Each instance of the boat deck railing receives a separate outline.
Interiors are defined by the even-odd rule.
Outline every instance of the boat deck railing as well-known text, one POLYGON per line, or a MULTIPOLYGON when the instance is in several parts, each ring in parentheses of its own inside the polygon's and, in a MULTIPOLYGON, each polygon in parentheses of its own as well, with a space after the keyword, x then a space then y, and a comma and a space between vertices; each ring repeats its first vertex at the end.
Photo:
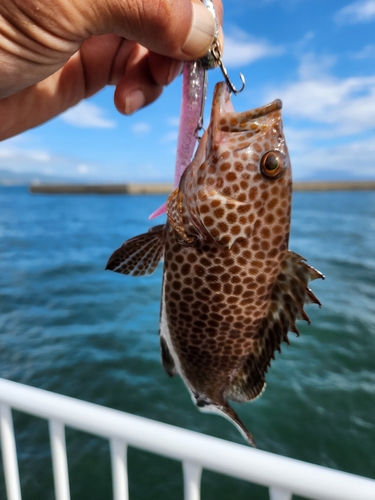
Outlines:
POLYGON ((65 440, 65 426, 73 428, 107 438, 110 444, 114 500, 128 500, 127 445, 181 461, 184 480, 184 500, 200 500, 200 482, 202 470, 206 469, 268 487, 271 500, 291 500, 294 493, 309 499, 323 500, 375 500, 375 480, 369 479, 284 457, 144 418, 3 379, 0 379, 0 431, 5 482, 8 500, 21 500, 21 490, 11 408, 48 420, 56 500, 70 500, 68 465, 65 440))

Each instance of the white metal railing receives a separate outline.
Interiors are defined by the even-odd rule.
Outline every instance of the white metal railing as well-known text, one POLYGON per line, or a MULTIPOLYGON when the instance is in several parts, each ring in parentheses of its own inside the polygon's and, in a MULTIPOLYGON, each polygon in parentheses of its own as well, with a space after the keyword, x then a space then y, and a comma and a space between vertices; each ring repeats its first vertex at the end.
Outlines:
POLYGON ((69 483, 65 437, 65 425, 109 439, 110 444, 114 500, 128 500, 128 487, 126 451, 128 445, 179 460, 183 466, 185 500, 199 500, 201 472, 204 468, 269 487, 270 500, 291 500, 293 493, 310 499, 323 500, 375 500, 375 481, 251 448, 104 407, 10 381, 0 379, 0 428, 4 471, 8 500, 21 500, 21 494, 11 408, 19 410, 48 420, 49 424, 56 500, 70 500, 69 483))

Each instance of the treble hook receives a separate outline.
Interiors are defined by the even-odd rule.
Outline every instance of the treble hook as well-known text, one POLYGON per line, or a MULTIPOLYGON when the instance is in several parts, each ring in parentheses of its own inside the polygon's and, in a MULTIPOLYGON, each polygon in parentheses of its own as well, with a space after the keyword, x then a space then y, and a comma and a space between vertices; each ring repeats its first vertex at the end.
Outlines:
POLYGON ((236 89, 229 77, 228 74, 221 57, 221 54, 218 42, 215 42, 212 48, 211 47, 211 52, 215 60, 220 67, 221 70, 224 77, 229 90, 235 94, 235 95, 243 91, 245 87, 246 84, 244 75, 241 73, 239 74, 241 79, 242 85, 240 89, 236 89))

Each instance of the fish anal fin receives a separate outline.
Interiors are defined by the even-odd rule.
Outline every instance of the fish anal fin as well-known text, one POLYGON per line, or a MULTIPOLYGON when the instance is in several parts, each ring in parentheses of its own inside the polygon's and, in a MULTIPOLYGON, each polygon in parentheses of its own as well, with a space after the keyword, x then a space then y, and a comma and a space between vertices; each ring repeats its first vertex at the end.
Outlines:
POLYGON ((160 335, 160 342, 162 361, 163 366, 168 375, 171 377, 177 374, 176 366, 168 347, 166 341, 162 335, 160 335))
POLYGON ((233 401, 241 402, 245 402, 253 400, 261 396, 266 387, 265 378, 265 374, 267 370, 268 359, 264 357, 264 349, 262 346, 263 342, 258 342, 250 353, 244 356, 241 361, 238 368, 232 375, 230 382, 226 388, 224 393, 225 397, 233 401))
POLYGON ((228 403, 224 403, 223 405, 219 405, 218 408, 223 414, 224 418, 225 417, 235 425, 248 443, 252 447, 256 448, 256 443, 254 438, 252 434, 248 430, 238 415, 228 403))
POLYGON ((197 406, 200 411, 205 412, 218 414, 222 416, 231 422, 240 432, 249 445, 256 448, 256 444, 254 438, 237 414, 224 398, 220 396, 214 400, 203 395, 193 393, 195 400, 197 406))
POLYGON ((153 273, 164 253, 165 235, 165 225, 159 225, 152 228, 147 232, 130 239, 123 243, 121 247, 114 251, 107 262, 106 269, 122 274, 134 276, 141 276, 153 273))

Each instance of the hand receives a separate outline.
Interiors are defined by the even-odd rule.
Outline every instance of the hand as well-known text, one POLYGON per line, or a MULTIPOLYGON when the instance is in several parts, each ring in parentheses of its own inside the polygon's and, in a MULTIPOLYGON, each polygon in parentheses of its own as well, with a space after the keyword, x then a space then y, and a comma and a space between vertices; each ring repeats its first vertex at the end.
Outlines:
MULTIPOLYGON (((154 101, 161 93, 164 85, 169 84, 182 70, 182 61, 196 59, 206 54, 213 40, 215 26, 210 12, 197 0, 53 0, 1 0, 0 7, 0 141, 47 121, 80 101, 94 94, 107 85, 116 85, 114 100, 117 108, 122 113, 129 114, 154 101)), ((214 0, 219 23, 223 22, 221 0, 214 0)))

